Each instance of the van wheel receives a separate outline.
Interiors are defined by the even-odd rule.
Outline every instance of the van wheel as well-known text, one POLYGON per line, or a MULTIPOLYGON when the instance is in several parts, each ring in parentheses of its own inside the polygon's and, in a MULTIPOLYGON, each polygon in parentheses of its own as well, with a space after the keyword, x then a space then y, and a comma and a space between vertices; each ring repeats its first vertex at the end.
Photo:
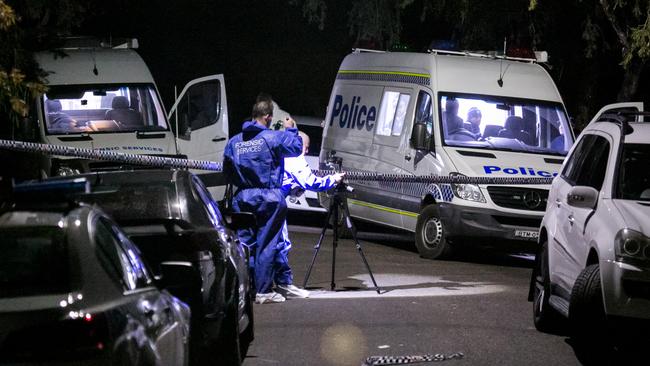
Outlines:
POLYGON ((445 232, 441 221, 439 215, 437 206, 433 205, 428 205, 420 213, 417 220, 415 238, 415 243, 419 254, 422 258, 433 259, 440 259, 449 256, 451 252, 451 248, 445 236, 445 232))
POLYGON ((536 262, 536 266, 533 272, 533 314, 534 324, 537 330, 548 333, 556 333, 561 330, 562 319, 560 314, 553 308, 549 305, 550 293, 550 280, 548 262, 548 243, 544 242, 539 254, 539 258, 536 262))

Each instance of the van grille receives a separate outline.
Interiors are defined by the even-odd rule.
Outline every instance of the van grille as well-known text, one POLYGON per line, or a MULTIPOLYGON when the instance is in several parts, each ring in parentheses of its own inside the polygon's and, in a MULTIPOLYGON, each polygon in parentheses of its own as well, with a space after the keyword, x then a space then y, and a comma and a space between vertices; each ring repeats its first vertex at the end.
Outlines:
POLYGON ((488 186, 487 189, 492 201, 499 206, 508 208, 535 211, 545 211, 548 197, 548 190, 519 187, 488 186))

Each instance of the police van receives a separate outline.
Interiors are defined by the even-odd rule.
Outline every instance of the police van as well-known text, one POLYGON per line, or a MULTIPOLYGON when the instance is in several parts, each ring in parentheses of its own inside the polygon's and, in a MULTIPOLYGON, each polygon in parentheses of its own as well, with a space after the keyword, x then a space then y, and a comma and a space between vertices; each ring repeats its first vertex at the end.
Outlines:
MULTIPOLYGON (((356 50, 343 60, 335 80, 329 102, 319 160, 323 165, 333 155, 342 159, 343 170, 415 175, 510 177, 553 177, 557 174, 574 138, 561 97, 551 77, 536 60, 472 53, 434 50, 427 53, 402 53, 356 50)), ((478 239, 516 240, 535 241, 545 209, 549 185, 515 185, 429 184, 361 181, 353 183, 354 192, 347 197, 352 217, 414 232, 416 246, 421 256, 432 259, 448 254, 452 242, 472 242, 478 239)))
MULTIPOLYGON (((212 75, 191 81, 183 88, 168 117, 153 78, 145 62, 135 51, 138 45, 137 39, 133 39, 120 43, 106 44, 94 39, 69 39, 64 46, 55 52, 41 52, 36 55, 36 59, 42 69, 47 73, 47 90, 36 102, 35 108, 36 114, 35 121, 38 126, 37 140, 44 143, 125 153, 181 157, 202 160, 221 160, 228 137, 228 116, 226 95, 223 75, 212 75)), ((51 165, 44 175, 65 175, 102 170, 119 169, 114 163, 71 158, 51 158, 51 165)), ((200 171, 201 176, 216 197, 220 197, 223 190, 214 188, 223 183, 219 173, 200 171)))

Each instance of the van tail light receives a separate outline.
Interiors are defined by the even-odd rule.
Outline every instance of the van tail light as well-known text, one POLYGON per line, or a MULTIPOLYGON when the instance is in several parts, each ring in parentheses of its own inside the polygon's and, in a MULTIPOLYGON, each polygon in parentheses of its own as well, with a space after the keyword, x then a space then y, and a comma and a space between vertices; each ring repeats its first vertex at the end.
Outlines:
POLYGON ((107 357, 107 351, 109 347, 109 330, 105 316, 85 314, 74 319, 67 319, 45 324, 38 324, 25 328, 19 329, 7 335, 0 348, 0 359, 4 362, 11 361, 16 362, 33 361, 53 361, 78 360, 107 357))

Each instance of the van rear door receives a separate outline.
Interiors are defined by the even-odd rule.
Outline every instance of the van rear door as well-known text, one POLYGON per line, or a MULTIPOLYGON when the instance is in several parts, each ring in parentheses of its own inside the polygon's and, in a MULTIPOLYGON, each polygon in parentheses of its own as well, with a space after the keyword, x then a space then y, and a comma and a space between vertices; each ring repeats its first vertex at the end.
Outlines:
MULTIPOLYGON (((222 74, 218 74, 195 79, 186 84, 171 109, 168 118, 172 126, 172 130, 176 137, 178 153, 186 156, 190 159, 199 160, 222 161, 224 149, 229 137, 228 130, 228 112, 224 78, 222 74)), ((223 194, 223 189, 216 189, 213 187, 225 185, 221 173, 213 172, 197 172, 216 200, 223 194)))

